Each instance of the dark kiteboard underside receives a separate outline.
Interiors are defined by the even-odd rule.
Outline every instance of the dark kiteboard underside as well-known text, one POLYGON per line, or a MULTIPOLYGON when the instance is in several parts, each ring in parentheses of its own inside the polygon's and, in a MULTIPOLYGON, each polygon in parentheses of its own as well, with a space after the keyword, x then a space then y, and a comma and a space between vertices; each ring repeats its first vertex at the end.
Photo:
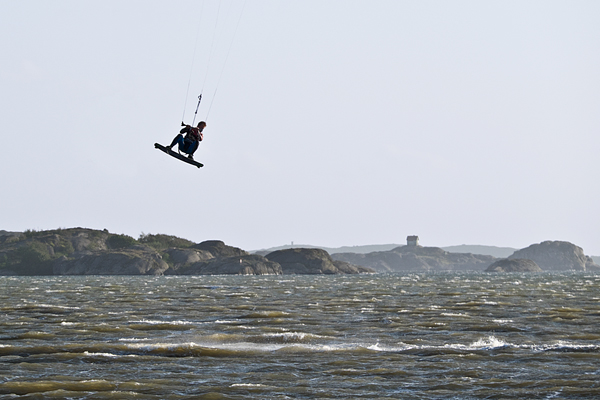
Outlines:
POLYGON ((193 165, 199 168, 203 167, 203 164, 200 163, 190 159, 189 158, 174 151, 169 149, 166 147, 158 143, 154 143, 154 147, 174 157, 191 165, 193 165))

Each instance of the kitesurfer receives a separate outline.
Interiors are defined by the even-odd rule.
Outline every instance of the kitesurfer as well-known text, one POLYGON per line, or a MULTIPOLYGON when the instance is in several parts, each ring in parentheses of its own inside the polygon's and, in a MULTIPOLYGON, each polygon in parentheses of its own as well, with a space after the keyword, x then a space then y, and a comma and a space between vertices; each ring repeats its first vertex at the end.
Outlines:
POLYGON ((203 140, 203 135, 202 131, 206 126, 206 121, 200 121, 197 126, 198 127, 193 127, 182 122, 181 124, 184 128, 181 129, 180 133, 174 138, 172 142, 167 148, 170 150, 177 144, 180 151, 187 154, 189 159, 193 161, 193 155, 199 146, 199 142, 203 140), (185 138, 183 135, 185 132, 185 138))

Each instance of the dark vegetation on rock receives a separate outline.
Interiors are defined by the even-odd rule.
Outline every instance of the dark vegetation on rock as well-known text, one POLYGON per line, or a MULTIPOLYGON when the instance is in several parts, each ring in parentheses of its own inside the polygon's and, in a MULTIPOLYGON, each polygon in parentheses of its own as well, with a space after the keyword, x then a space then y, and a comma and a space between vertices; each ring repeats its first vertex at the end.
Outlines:
POLYGON ((138 240, 139 243, 147 245, 157 250, 164 250, 168 248, 187 248, 191 247, 195 245, 195 243, 186 239, 178 238, 178 237, 161 234, 146 234, 142 233, 142 234, 138 240))
POLYGON ((294 248, 290 249, 280 250, 267 254, 265 257, 269 260, 278 263, 282 268, 284 274, 347 274, 370 273, 375 272, 372 269, 359 266, 343 261, 335 260, 325 251, 321 249, 309 248, 294 248))
MULTIPOLYGON (((206 275, 227 274, 250 275, 278 274, 286 273, 280 264, 259 255, 249 253, 241 249, 227 245, 221 241, 214 240, 196 243, 175 236, 142 234, 137 240, 130 236, 83 228, 71 228, 46 231, 38 231, 14 232, 0 231, 0 275, 206 275)), ((360 267, 343 264, 334 273, 354 273, 367 270, 360 267)), ((330 262, 330 257, 325 251, 318 255, 324 259, 324 263, 330 262)))
POLYGON ((212 258, 205 261, 201 261, 185 265, 178 268, 172 268, 173 274, 184 275, 219 275, 223 274, 254 275, 282 275, 282 268, 279 264, 270 261, 259 255, 246 255, 242 256, 222 257, 212 258))
POLYGON ((206 251, 213 255, 213 257, 229 257, 244 256, 249 254, 249 253, 239 248, 226 245, 224 242, 216 240, 212 240, 208 241, 204 241, 191 247, 195 249, 206 251))

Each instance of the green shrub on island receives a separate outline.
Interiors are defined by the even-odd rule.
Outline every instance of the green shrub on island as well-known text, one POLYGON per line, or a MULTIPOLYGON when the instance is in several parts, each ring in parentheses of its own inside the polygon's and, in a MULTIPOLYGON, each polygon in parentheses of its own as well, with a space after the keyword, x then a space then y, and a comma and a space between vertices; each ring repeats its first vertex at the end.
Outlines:
POLYGON ((170 248, 188 248, 196 244, 191 241, 174 236, 159 234, 154 235, 152 234, 146 234, 142 233, 138 239, 139 243, 149 246, 157 250, 164 250, 170 248))
POLYGON ((26 239, 30 239, 35 237, 38 233, 36 230, 32 229, 28 229, 23 232, 23 235, 24 233, 26 239))
POLYGON ((63 237, 59 237, 57 243, 55 243, 53 248, 54 254, 54 258, 57 258, 61 256, 67 256, 73 253, 75 250, 71 242, 67 239, 63 237))
POLYGON ((116 234, 114 235, 110 235, 106 242, 107 246, 111 249, 122 249, 131 247, 137 244, 137 240, 130 236, 122 234, 116 234))
POLYGON ((4 257, 3 268, 8 268, 18 266, 21 275, 28 275, 32 274, 39 275, 52 275, 52 268, 49 262, 54 258, 48 246, 40 242, 36 242, 34 241, 13 251, 4 257))

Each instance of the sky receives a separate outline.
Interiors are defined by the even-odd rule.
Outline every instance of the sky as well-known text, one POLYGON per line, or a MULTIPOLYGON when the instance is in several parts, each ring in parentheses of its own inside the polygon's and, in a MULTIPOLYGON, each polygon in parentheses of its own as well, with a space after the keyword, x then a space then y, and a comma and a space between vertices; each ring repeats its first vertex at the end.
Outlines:
POLYGON ((85 227, 138 237, 142 234, 169 234, 195 241, 218 240, 250 251, 292 243, 332 247, 405 242, 408 235, 417 235, 424 246, 474 244, 521 248, 547 240, 565 240, 582 247, 587 255, 600 255, 599 159, 600 131, 600 1, 361 0, 206 0, 202 1, 110 0, 0 0, 0 188, 0 229, 14 231, 85 227), (200 170, 154 149, 154 143, 170 144, 183 122, 206 120, 207 127, 195 159, 205 164, 200 170), (204 96, 195 117, 198 94, 204 96))

